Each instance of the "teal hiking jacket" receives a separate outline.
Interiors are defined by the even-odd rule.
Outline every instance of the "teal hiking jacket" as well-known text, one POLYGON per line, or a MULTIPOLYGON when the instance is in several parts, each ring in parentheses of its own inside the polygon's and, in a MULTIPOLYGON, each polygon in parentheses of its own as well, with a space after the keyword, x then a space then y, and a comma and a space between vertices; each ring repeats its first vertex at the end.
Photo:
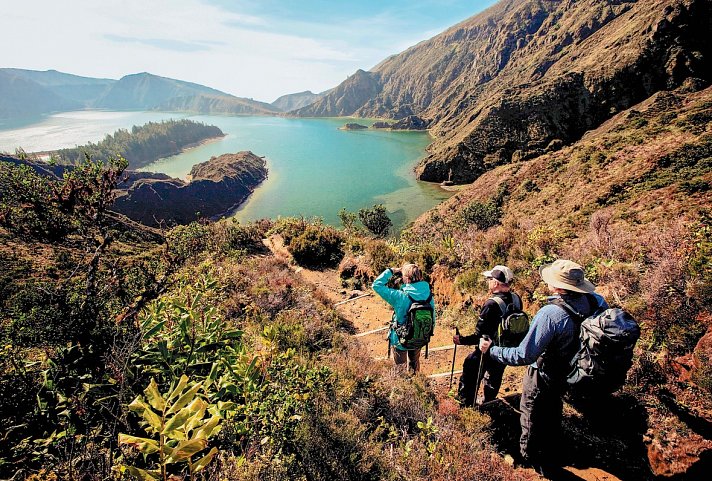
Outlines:
MULTIPOLYGON (((421 281, 411 284, 404 284, 398 289, 389 288, 385 285, 393 275, 391 269, 387 269, 374 280, 372 287, 377 294, 392 306, 394 310, 393 318, 399 326, 406 322, 406 315, 411 303, 409 296, 415 300, 426 300, 431 294, 430 286, 427 282, 421 281)), ((395 346, 397 350, 407 350, 400 343, 394 329, 391 329, 389 335, 391 345, 395 346)), ((434 302, 431 298, 431 305, 435 313, 435 307, 434 302)))

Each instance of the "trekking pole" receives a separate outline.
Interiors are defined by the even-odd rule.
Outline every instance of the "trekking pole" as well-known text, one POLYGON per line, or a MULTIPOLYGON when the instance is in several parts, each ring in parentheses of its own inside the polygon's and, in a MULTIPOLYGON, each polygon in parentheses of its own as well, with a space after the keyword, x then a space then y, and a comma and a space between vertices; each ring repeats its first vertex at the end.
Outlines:
MULTIPOLYGON (((452 385, 454 372, 455 362, 456 358, 457 344, 455 344, 453 354, 451 370, 450 381, 449 389, 451 389, 452 385)), ((458 336, 460 335, 459 330, 459 329, 456 325, 455 329, 457 337, 458 336)))
MULTIPOLYGON (((475 396, 475 403, 478 407, 482 407, 477 403, 477 398, 480 386, 482 380, 482 376, 484 364, 484 354, 480 349, 480 361, 479 365, 476 385, 475 396)), ((489 336, 485 334, 482 337, 484 340, 489 341, 491 340, 489 336)))
POLYGON ((391 353, 391 349, 390 330, 387 335, 388 348, 387 353, 387 359, 390 359, 391 353))

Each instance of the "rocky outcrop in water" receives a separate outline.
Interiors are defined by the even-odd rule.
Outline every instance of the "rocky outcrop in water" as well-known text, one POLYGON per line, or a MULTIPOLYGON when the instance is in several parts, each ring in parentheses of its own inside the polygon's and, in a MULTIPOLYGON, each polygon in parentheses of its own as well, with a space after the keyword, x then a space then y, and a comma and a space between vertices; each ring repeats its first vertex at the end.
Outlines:
POLYGON ((227 214, 242 204, 260 183, 267 178, 267 170, 265 160, 249 151, 245 151, 234 154, 225 154, 194 166, 190 174, 191 181, 187 182, 177 179, 169 178, 163 174, 130 173, 128 184, 124 185, 125 193, 117 198, 113 209, 136 221, 152 226, 162 224, 185 224, 203 217, 216 218, 227 214))
POLYGON ((339 129, 342 130, 363 130, 368 129, 368 127, 364 125, 356 123, 348 123, 346 124, 339 129))
POLYGON ((382 62, 370 72, 359 71, 315 103, 296 112, 303 116, 328 116, 341 115, 403 119, 414 114, 424 120, 436 139, 416 171, 421 180, 444 181, 452 169, 452 180, 459 183, 469 182, 494 166, 543 153, 553 146, 571 143, 615 114, 645 99, 657 91, 677 87, 690 77, 700 78, 707 85, 712 79, 712 45, 707 36, 712 27, 712 2, 705 0, 579 0, 575 1, 506 0, 436 36, 382 62))

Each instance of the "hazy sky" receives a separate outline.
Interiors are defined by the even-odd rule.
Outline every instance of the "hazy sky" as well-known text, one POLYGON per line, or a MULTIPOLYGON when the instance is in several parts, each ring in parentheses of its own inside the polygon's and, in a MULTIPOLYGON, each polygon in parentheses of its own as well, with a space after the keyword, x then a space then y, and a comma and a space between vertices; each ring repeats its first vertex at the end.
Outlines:
POLYGON ((38 70, 54 69, 78 75, 117 79, 127 74, 143 72, 199 83, 239 96, 269 102, 284 94, 308 90, 319 92, 335 86, 359 68, 368 70, 385 58, 430 37, 494 4, 496 0, 250 0, 1 0, 0 30, 4 39, 0 44, 0 66, 38 70))

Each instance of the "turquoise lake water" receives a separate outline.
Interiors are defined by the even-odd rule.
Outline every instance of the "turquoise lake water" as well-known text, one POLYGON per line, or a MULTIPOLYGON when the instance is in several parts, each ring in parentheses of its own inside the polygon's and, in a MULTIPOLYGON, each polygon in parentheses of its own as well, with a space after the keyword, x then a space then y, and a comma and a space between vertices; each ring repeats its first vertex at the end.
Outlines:
MULTIPOLYGON (((170 118, 187 118, 220 127, 227 137, 201 145, 176 156, 161 160, 143 169, 164 173, 176 177, 185 177, 193 165, 220 154, 248 150, 266 158, 269 176, 234 215, 241 221, 297 215, 322 217, 329 224, 338 225, 338 211, 343 207, 351 211, 381 203, 385 205, 396 228, 400 228, 451 195, 438 186, 417 181, 412 170, 431 140, 427 133, 418 132, 362 131, 343 131, 338 128, 353 119, 294 119, 275 117, 242 117, 176 114, 152 112, 119 112, 83 111, 58 114, 18 128, 0 129, 0 151, 13 152, 19 145, 29 152, 49 150, 97 141, 118 129, 170 118)), ((358 123, 371 124, 359 118, 358 123)))

